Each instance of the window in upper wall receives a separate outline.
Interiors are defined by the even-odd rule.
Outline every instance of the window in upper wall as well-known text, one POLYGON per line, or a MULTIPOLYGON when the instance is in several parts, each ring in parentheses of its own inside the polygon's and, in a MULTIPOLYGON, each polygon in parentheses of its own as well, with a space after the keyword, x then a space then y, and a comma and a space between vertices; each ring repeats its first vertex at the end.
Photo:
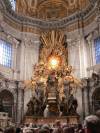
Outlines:
POLYGON ((16 4, 16 0, 10 0, 11 5, 13 10, 15 11, 16 4))
POLYGON ((12 64, 12 45, 9 43, 5 41, 1 40, 0 41, 0 64, 6 67, 9 67, 10 68, 12 64))
POLYGON ((94 41, 95 51, 96 63, 97 64, 99 64, 100 62, 100 37, 96 38, 94 41))

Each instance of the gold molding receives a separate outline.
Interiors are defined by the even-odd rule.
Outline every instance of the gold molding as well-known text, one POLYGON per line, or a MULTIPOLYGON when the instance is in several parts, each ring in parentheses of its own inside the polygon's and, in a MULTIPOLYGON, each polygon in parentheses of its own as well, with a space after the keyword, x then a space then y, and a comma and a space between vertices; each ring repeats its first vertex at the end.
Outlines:
MULTIPOLYGON (((49 30, 49 26, 47 30, 42 28, 40 28, 33 26, 29 26, 28 24, 26 25, 19 23, 10 18, 6 16, 4 16, 4 20, 6 24, 7 22, 7 24, 15 29, 20 31, 21 32, 28 32, 32 33, 39 34, 43 31, 45 31, 49 30)), ((63 28, 61 29, 68 32, 69 32, 73 31, 79 28, 78 25, 78 21, 76 21, 71 24, 67 25, 63 28)), ((93 14, 86 19, 85 19, 83 23, 84 23, 84 27, 88 26, 90 24, 94 21, 95 21, 96 16, 95 13, 95 11, 93 14)), ((79 21, 80 25, 80 28, 82 28, 82 24, 81 23, 83 22, 79 21)))

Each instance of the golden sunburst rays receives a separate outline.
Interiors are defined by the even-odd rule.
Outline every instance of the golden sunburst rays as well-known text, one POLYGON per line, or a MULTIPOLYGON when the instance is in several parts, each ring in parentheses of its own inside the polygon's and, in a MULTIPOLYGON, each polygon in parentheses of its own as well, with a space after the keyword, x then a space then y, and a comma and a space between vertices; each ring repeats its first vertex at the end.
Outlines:
POLYGON ((48 32, 43 32, 41 35, 41 39, 42 43, 46 46, 45 47, 51 48, 50 47, 54 49, 58 47, 55 46, 59 46, 63 44, 64 38, 64 33, 60 31, 57 31, 53 30, 48 32))

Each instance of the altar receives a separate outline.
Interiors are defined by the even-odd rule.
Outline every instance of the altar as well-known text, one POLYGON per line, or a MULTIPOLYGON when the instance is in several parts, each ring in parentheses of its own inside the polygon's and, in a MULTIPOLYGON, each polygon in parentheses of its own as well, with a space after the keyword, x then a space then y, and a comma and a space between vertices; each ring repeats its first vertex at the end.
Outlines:
POLYGON ((48 124, 52 125, 56 122, 55 121, 59 120, 63 125, 63 123, 67 123, 69 125, 76 125, 80 122, 79 117, 80 116, 70 116, 56 117, 50 117, 46 118, 42 117, 36 117, 26 116, 24 119, 24 123, 29 123, 27 124, 31 123, 39 125, 46 124, 48 124))
POLYGON ((33 123, 35 122, 40 123, 52 123, 56 120, 60 120, 63 123, 73 124, 77 124, 79 121, 79 116, 77 112, 78 103, 76 98, 74 97, 74 93, 80 83, 72 74, 72 66, 68 65, 68 59, 67 50, 66 35, 65 35, 60 31, 54 31, 54 30, 49 32, 41 34, 41 42, 43 46, 41 47, 40 52, 40 56, 39 63, 34 66, 33 69, 33 75, 31 79, 32 91, 32 97, 27 105, 28 108, 25 117, 24 122, 33 123))

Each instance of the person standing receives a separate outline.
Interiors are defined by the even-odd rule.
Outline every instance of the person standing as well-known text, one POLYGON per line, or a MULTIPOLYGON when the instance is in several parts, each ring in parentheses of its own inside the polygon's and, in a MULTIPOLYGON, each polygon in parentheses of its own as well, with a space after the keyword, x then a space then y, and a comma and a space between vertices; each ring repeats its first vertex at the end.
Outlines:
POLYGON ((99 117, 98 117, 95 115, 89 115, 91 116, 87 116, 85 119, 85 128, 84 129, 85 133, 100 133, 100 121, 99 117))

